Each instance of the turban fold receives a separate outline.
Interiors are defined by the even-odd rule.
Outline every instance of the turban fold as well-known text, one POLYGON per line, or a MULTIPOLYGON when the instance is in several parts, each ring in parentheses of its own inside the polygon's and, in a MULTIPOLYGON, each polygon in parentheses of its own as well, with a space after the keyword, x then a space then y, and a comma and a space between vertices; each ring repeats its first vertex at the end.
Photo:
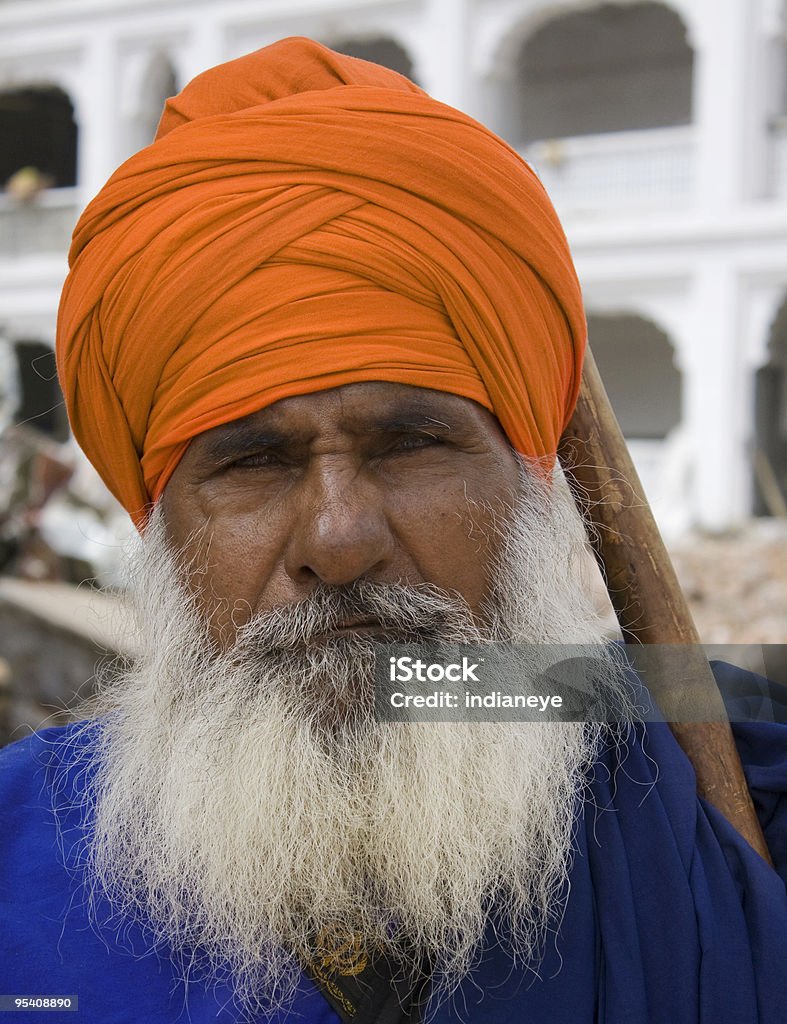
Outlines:
POLYGON ((293 37, 199 75, 166 105, 155 142, 123 164, 84 212, 75 229, 58 319, 57 364, 74 435, 109 487, 140 525, 193 437, 213 427, 250 414, 281 399, 360 381, 388 381, 432 388, 475 400, 495 414, 514 448, 529 456, 552 456, 576 399, 586 332, 581 295, 562 229, 538 178, 513 150, 477 121, 435 100, 394 71, 335 53, 307 39, 293 37))

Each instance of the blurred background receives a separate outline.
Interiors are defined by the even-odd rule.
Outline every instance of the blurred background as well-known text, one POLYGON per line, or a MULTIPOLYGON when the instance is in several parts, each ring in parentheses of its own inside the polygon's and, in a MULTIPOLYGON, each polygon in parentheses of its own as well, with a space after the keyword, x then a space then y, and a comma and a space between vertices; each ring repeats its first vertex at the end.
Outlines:
POLYGON ((706 642, 750 644, 787 642, 787 2, 783 0, 560 0, 0 0, 0 744, 43 722, 57 722, 76 689, 87 695, 98 659, 133 657, 118 580, 121 550, 131 531, 127 520, 71 440, 56 377, 53 350, 57 306, 71 233, 81 209, 120 162, 152 139, 164 101, 201 70, 289 35, 301 34, 407 74, 436 97, 484 121, 522 154, 540 174, 563 220, 585 290, 591 345, 706 642))

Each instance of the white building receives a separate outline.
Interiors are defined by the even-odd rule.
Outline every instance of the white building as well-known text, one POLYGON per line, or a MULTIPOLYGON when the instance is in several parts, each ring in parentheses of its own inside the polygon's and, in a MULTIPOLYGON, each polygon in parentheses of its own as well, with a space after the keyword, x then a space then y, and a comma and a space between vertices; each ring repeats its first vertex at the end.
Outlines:
MULTIPOLYGON (((164 98, 201 70, 287 35, 302 34, 407 72, 432 94, 487 122, 530 160, 546 182, 566 227, 585 289, 592 345, 662 523, 671 533, 691 523, 716 531, 734 526, 754 511, 777 512, 787 488, 787 8, 786 0, 561 0, 0 0, 0 183, 30 164, 52 180, 33 200, 0 194, 0 330, 5 338, 5 363, 0 357, 0 419, 15 402, 17 418, 53 394, 28 365, 51 345, 69 235, 79 211, 120 161, 151 139, 164 98)), ((45 429, 63 430, 56 413, 45 429)))

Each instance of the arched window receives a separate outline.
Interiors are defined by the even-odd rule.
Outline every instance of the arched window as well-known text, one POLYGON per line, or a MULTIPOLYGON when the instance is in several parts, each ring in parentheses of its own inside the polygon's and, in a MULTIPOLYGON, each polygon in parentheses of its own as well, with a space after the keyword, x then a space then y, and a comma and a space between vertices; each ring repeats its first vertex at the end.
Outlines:
POLYGON ((518 111, 515 144, 538 140, 687 124, 691 121, 693 53, 687 39, 685 26, 676 12, 658 2, 645 2, 625 5, 605 4, 556 17, 540 27, 523 44, 516 67, 518 111))
POLYGON ((355 39, 345 39, 329 43, 331 48, 341 53, 379 64, 398 72, 413 80, 413 63, 408 53, 400 44, 390 37, 378 36, 369 38, 355 39))
POLYGON ((67 94, 55 86, 33 86, 0 92, 0 187, 19 170, 26 167, 33 167, 49 180, 52 187, 68 187, 76 185, 77 131, 72 103, 67 94))
POLYGON ((787 507, 787 299, 784 300, 773 322, 770 334, 768 363, 757 372, 755 380, 755 431, 753 461, 755 481, 755 514, 782 514, 787 507))

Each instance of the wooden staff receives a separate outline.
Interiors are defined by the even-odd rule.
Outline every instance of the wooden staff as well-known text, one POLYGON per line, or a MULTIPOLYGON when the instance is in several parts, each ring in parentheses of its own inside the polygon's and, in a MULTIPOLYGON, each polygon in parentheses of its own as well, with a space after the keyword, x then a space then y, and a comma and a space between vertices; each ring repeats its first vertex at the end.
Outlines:
POLYGON ((648 679, 649 686, 676 738, 694 767, 699 794, 713 804, 768 863, 772 863, 751 799, 722 700, 706 658, 699 647, 700 639, 590 351, 586 355, 578 406, 560 442, 558 454, 573 495, 590 526, 590 541, 603 575, 625 639, 640 644, 683 645, 678 683, 648 679))

